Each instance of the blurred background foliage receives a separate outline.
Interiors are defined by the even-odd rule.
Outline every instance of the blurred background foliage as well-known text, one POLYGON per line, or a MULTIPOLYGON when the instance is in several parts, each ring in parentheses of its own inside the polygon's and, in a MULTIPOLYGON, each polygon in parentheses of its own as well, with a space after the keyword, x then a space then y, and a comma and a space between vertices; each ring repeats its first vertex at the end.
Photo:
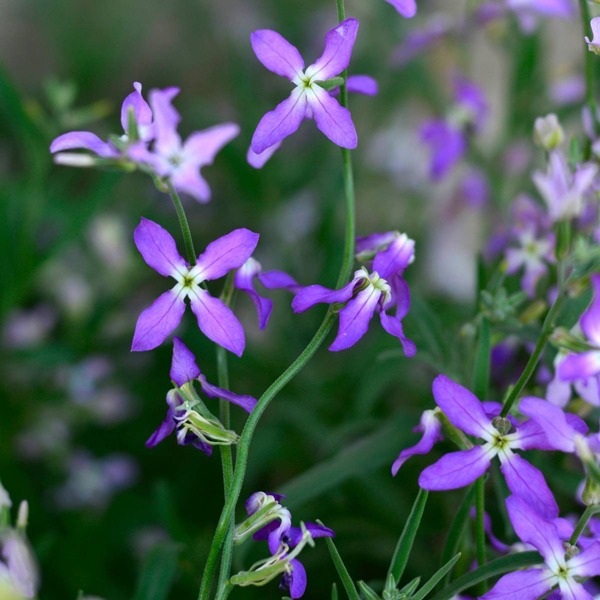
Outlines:
MULTIPOLYGON (((240 124, 242 132, 204 172, 215 198, 205 207, 184 198, 197 248, 238 226, 261 233, 258 257, 265 269, 285 269, 300 282, 333 285, 341 258, 344 219, 339 151, 306 123, 261 171, 253 171, 245 161, 246 150, 259 117, 287 95, 288 86, 257 63, 248 36, 256 28, 274 28, 298 46, 309 62, 321 53, 323 34, 335 23, 335 3, 313 0, 184 0, 160 1, 3 0, 0 4, 0 250, 2 256, 0 378, 0 478, 15 502, 28 498, 30 505, 29 535, 42 570, 41 598, 76 598, 78 589, 111 600, 133 598, 144 562, 158 559, 174 571, 170 598, 195 598, 202 566, 222 504, 221 469, 217 452, 211 459, 170 439, 150 451, 143 443, 164 417, 171 344, 141 355, 128 352, 137 314, 165 289, 165 281, 145 265, 133 246, 132 231, 142 215, 163 224, 182 244, 171 204, 143 175, 71 169, 53 165, 47 146, 55 136, 73 129, 90 129, 104 137, 119 130, 119 106, 135 80, 145 88, 178 86, 183 135, 229 119, 240 124)), ((409 62, 399 63, 394 52, 410 32, 437 18, 463 20, 470 3, 420 0, 418 18, 406 22, 383 0, 347 0, 347 12, 362 22, 350 72, 370 74, 380 82, 376 98, 354 97, 350 100, 360 142, 355 158, 359 235, 398 228, 417 240, 417 259, 407 274, 415 298, 404 328, 420 349, 415 360, 404 359, 395 341, 375 326, 356 347, 341 353, 321 353, 274 401, 257 430, 242 499, 257 490, 285 492, 295 520, 321 520, 336 531, 336 543, 355 577, 371 582, 383 579, 399 534, 417 491, 416 476, 433 457, 412 459, 393 480, 389 467, 399 451, 417 439, 410 431, 425 408, 432 408, 430 382, 439 371, 469 383, 475 341, 468 326, 476 314, 475 254, 517 191, 530 188, 532 118, 555 107, 548 92, 557 78, 578 73, 581 46, 578 23, 544 24, 538 32, 525 37, 512 19, 488 27, 471 25, 409 62), (486 172, 491 184, 491 201, 479 210, 456 207, 457 176, 437 186, 427 182, 427 151, 418 141, 418 126, 424 119, 443 114, 451 100, 449 77, 457 69, 475 80, 489 92, 491 120, 468 159, 486 172), (505 164, 507 148, 524 149, 511 172, 505 164)), ((259 332, 251 303, 240 297, 236 309, 245 326, 248 342, 243 358, 230 360, 232 390, 258 396, 302 350, 323 315, 322 307, 294 317, 286 292, 274 292, 275 310, 266 332, 259 332)), ((445 534, 463 492, 432 495, 406 576, 431 574, 437 566, 445 534)), ((335 577, 324 544, 302 554, 309 576, 308 598, 325 598, 335 577)), ((208 380, 216 382, 214 350, 187 313, 178 332, 195 353, 208 380)), ((234 557, 236 568, 248 568, 266 549, 248 542, 234 557)), ((265 588, 236 590, 232 597, 280 598, 274 582, 265 588)), ((560 117, 578 125, 578 106, 564 105, 560 117)), ((570 493, 577 482, 564 477, 554 482, 570 493)), ((239 432, 244 416, 234 410, 234 422, 239 432)))

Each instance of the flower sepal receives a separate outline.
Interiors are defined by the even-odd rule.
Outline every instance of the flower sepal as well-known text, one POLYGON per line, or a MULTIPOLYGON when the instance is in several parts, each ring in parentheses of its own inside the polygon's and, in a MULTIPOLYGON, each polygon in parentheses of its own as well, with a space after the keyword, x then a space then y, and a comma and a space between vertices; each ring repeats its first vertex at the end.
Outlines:
POLYGON ((246 541, 252 535, 277 519, 282 519, 282 511, 287 512, 274 496, 263 492, 259 492, 260 497, 257 501, 255 494, 255 502, 258 502, 259 508, 245 520, 236 526, 233 536, 233 544, 239 545, 246 541))
POLYGON ((563 327, 557 327, 549 339, 553 345, 559 349, 564 349, 576 353, 586 352, 600 349, 593 345, 588 343, 580 338, 575 336, 563 327))

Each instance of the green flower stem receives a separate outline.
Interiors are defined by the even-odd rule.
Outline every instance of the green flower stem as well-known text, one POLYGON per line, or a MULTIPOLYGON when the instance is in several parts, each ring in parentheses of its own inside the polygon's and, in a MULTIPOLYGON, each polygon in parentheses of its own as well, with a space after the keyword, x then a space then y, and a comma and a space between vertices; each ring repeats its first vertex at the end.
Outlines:
POLYGON ((587 507, 578 522, 569 541, 569 544, 574 545, 576 544, 580 536, 587 525, 592 516, 596 514, 600 513, 600 505, 592 505, 587 507))
MULTIPOLYGON (((584 52, 585 70, 585 95, 586 103, 590 111, 595 134, 597 135, 599 132, 598 122, 596 112, 596 105, 594 97, 594 55, 588 49, 586 45, 584 52)), ((584 36, 588 36, 589 40, 593 38, 590 23, 590 14, 587 0, 579 0, 582 25, 584 36)))
MULTIPOLYGON (((478 566, 483 566, 486 562, 485 535, 484 517, 485 513, 485 476, 481 476, 475 481, 476 493, 475 506, 476 510, 475 521, 476 550, 478 566)), ((478 596, 485 594, 487 590, 484 581, 478 584, 478 596)))
POLYGON ((167 180, 166 184, 169 195, 171 199, 177 215, 182 233, 189 264, 193 267, 196 263, 196 255, 190 229, 186 215, 180 198, 171 181, 167 180))

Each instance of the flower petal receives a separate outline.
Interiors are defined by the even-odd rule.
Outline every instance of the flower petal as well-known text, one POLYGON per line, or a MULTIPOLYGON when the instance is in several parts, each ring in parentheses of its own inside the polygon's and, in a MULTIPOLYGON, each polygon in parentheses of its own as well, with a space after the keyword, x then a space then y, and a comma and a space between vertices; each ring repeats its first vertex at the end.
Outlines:
POLYGON ((206 181, 198 171, 198 167, 194 164, 188 163, 171 173, 171 178, 173 185, 178 192, 190 195, 197 201, 201 203, 205 203, 209 201, 211 197, 211 191, 206 181))
POLYGON ((414 455, 428 453, 436 442, 442 439, 441 432, 441 423, 434 410, 427 410, 423 412, 420 420, 420 424, 417 429, 423 432, 423 436, 414 446, 404 449, 399 455, 392 465, 392 475, 395 476, 400 468, 408 458, 414 455))
POLYGON ((145 447, 154 447, 162 441, 175 430, 176 424, 173 418, 172 411, 169 410, 165 419, 159 426, 156 431, 152 433, 152 434, 145 443, 145 447))
POLYGON ((179 337, 174 337, 173 342, 173 351, 172 362, 170 372, 170 379, 179 387, 198 378, 201 374, 200 370, 196 363, 196 360, 193 354, 182 341, 179 337))
POLYGON ((233 269, 240 268, 250 257, 256 247, 260 235, 244 228, 239 228, 211 242, 206 249, 198 258, 197 263, 193 270, 195 275, 200 276, 202 280, 213 280, 223 276, 233 269))
POLYGON ((559 378, 564 381, 571 381, 588 378, 600 373, 600 351, 593 350, 577 354, 568 354, 557 368, 559 378))
POLYGON ((53 140, 50 146, 50 153, 56 153, 64 150, 77 149, 84 149, 89 150, 99 156, 106 158, 115 158, 120 156, 119 152, 109 143, 103 141, 96 135, 90 132, 80 131, 74 131, 62 135, 53 140))
POLYGON ((254 152, 251 147, 248 148, 247 155, 247 161, 253 168, 257 169, 261 169, 266 163, 281 146, 281 142, 277 142, 259 154, 254 152))
POLYGON ((323 81, 330 79, 338 75, 348 67, 350 60, 352 51, 356 38, 359 24, 358 20, 349 17, 327 33, 325 37, 325 45, 324 52, 318 60, 306 70, 306 75, 312 79, 317 79, 323 81))
POLYGON ((455 164, 458 161, 462 158, 467 148, 467 142, 465 137, 461 131, 450 125, 446 121, 440 120, 432 120, 423 124, 420 131, 421 140, 431 147, 432 155, 430 166, 430 178, 435 181, 442 179, 455 164))
POLYGON ((198 289, 195 294, 190 296, 192 310, 196 316, 200 330, 210 339, 238 356, 242 355, 245 345, 245 338, 242 325, 229 307, 220 300, 211 296, 206 290, 198 289))
POLYGON ((161 155, 166 156, 179 152, 181 148, 181 139, 177 132, 177 127, 181 119, 180 114, 172 107, 172 101, 179 92, 179 88, 171 87, 163 90, 152 90, 149 95, 150 104, 154 119, 155 134, 154 151, 161 155))
POLYGON ((553 519, 558 516, 559 510, 553 495, 548 486, 543 475, 539 470, 517 454, 512 454, 509 459, 502 460, 501 470, 506 480, 507 486, 515 496, 521 498, 531 506, 541 518, 553 519))
POLYGON ((187 263, 177 251, 175 240, 163 227, 152 221, 142 217, 140 223, 136 228, 134 232, 134 241, 143 258, 146 263, 160 274, 164 276, 172 276, 183 268, 187 270, 187 263))
POLYGON ((257 30, 251 34, 250 38, 253 51, 261 63, 272 72, 276 74, 292 80, 303 73, 304 67, 304 61, 296 47, 291 44, 277 32, 270 30, 257 30))
POLYGON ((444 375, 438 375, 434 381, 432 387, 433 395, 437 403, 453 425, 470 435, 478 437, 487 437, 490 433, 494 435, 495 431, 479 399, 467 389, 444 375))
POLYGON ((357 296, 349 301, 346 306, 339 311, 339 326, 338 333, 334 341, 329 347, 329 351, 337 351, 349 348, 357 342, 367 331, 369 323, 377 307, 381 294, 374 286, 370 285, 368 287, 357 294, 357 296))
POLYGON ((133 83, 134 91, 127 96, 124 101, 121 108, 121 123, 124 131, 129 133, 129 111, 132 110, 135 122, 136 122, 141 139, 148 142, 152 137, 153 133, 149 127, 151 125, 153 117, 151 108, 141 95, 142 85, 138 82, 133 83))
POLYGON ((528 569, 520 571, 516 571, 503 576, 489 592, 482 596, 480 600, 536 600, 552 588, 553 582, 553 576, 547 571, 539 569, 528 569))
POLYGON ((582 577, 590 577, 600 575, 600 541, 594 541, 591 545, 587 546, 581 553, 571 558, 568 562, 568 566, 574 575, 582 577))
POLYGON ((260 264, 250 257, 236 272, 234 278, 234 286, 248 295, 253 302, 256 308, 258 316, 260 329, 264 329, 268 322, 272 310, 273 304, 271 300, 260 296, 254 287, 253 280, 260 272, 260 264))
POLYGON ((184 143, 183 150, 186 159, 199 167, 212 164, 216 155, 224 145, 233 139, 239 134, 240 130, 239 126, 234 123, 224 123, 204 130, 195 132, 190 135, 184 143))
POLYGON ((282 288, 294 292, 302 288, 295 280, 295 279, 288 274, 281 271, 273 270, 264 272, 258 274, 258 279, 265 288, 270 289, 280 289, 282 288))
POLYGON ((580 322, 582 330, 590 341, 596 346, 600 346, 600 275, 596 274, 591 276, 591 282, 594 292, 593 299, 590 305, 582 316, 580 322))
POLYGON ((417 11, 416 0, 385 0, 390 4, 405 18, 411 18, 415 16, 417 11))
POLYGON ((154 349, 162 343, 166 338, 179 324, 185 310, 185 302, 173 290, 169 290, 157 298, 150 307, 146 308, 140 315, 136 324, 131 350, 134 351, 145 351, 154 349))
POLYGON ((247 395, 242 395, 236 394, 228 390, 223 389, 208 383, 204 376, 200 376, 200 384, 202 389, 207 396, 213 398, 220 398, 233 403, 241 407, 249 413, 250 413, 258 401, 254 397, 247 395))
POLYGON ((347 91, 351 93, 356 93, 364 95, 373 96, 377 95, 378 91, 378 85, 376 80, 370 76, 366 75, 352 75, 347 78, 346 83, 347 91))
POLYGON ((296 559, 292 559, 289 564, 293 567, 292 573, 287 576, 288 580, 286 581, 286 585, 289 586, 290 596, 293 599, 301 598, 306 590, 307 582, 306 570, 300 561, 296 559))
POLYGON ((375 257, 373 263, 373 271, 376 271, 380 276, 386 280, 395 275, 402 275, 404 271, 410 263, 414 261, 414 250, 415 242, 404 233, 397 237, 383 250, 378 252, 375 257))
POLYGON ((564 452, 573 453, 575 449, 574 436, 576 432, 568 423, 565 415, 561 409, 554 405, 539 398, 527 397, 520 400, 519 407, 520 412, 529 417, 539 424, 546 435, 548 441, 553 449, 560 450, 564 452))
POLYGON ((380 321, 385 331, 391 335, 399 339, 402 345, 404 354, 408 357, 413 357, 416 353, 416 347, 413 341, 407 338, 404 333, 401 320, 394 316, 388 315, 382 310, 380 313, 380 321))
POLYGON ((356 148, 358 142, 356 130, 349 110, 342 106, 322 88, 315 85, 306 91, 306 98, 311 109, 317 126, 322 133, 335 144, 341 147, 351 149, 356 148))
POLYGON ((296 131, 299 127, 306 115, 307 103, 307 99, 305 91, 297 87, 292 92, 289 98, 280 103, 275 109, 265 114, 259 123, 253 135, 251 143, 251 150, 257 154, 260 154, 270 147, 279 142, 296 131))
POLYGON ((292 308, 295 313, 305 312, 304 311, 319 303, 326 303, 330 304, 340 302, 347 302, 352 296, 354 287, 356 282, 352 280, 345 286, 339 290, 332 290, 319 285, 313 285, 302 288, 297 293, 292 302, 292 308))
POLYGON ((490 465, 490 457, 481 445, 473 448, 445 454, 438 461, 421 472, 418 482, 423 489, 434 491, 456 489, 472 483, 486 471, 490 465))

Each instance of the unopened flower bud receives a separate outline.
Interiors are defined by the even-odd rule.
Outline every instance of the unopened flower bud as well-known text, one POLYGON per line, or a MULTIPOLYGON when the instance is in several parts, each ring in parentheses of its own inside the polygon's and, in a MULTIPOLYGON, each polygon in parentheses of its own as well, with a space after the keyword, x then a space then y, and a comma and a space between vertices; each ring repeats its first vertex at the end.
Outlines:
POLYGON ((18 529, 23 531, 26 530, 28 523, 29 509, 28 502, 24 499, 19 506, 16 526, 18 529))
POLYGON ((54 156, 54 161, 56 164, 76 167, 94 167, 98 162, 94 157, 88 154, 69 152, 60 152, 54 156))
POLYGON ((508 434, 511 428, 511 424, 510 420, 504 417, 497 416, 492 420, 492 424, 497 431, 502 435, 508 434))
POLYGON ((555 113, 551 113, 544 117, 537 117, 534 123, 534 131, 533 135, 534 141, 537 145, 548 151, 552 150, 559 146, 564 140, 564 131, 555 113))
POLYGON ((595 506, 600 505, 600 484, 593 478, 588 476, 585 481, 585 485, 582 494, 582 500, 586 506, 595 506))

